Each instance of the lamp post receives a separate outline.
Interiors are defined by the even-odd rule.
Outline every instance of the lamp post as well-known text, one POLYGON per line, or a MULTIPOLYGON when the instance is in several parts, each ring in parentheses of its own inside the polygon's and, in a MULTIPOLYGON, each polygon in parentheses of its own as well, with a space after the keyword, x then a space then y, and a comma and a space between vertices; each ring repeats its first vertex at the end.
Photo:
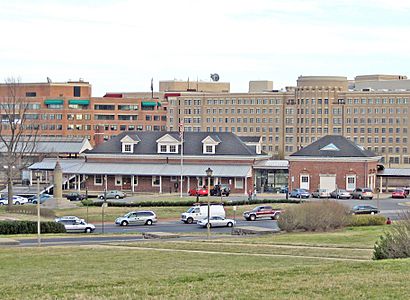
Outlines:
POLYGON ((41 173, 39 170, 35 170, 35 175, 37 183, 37 237, 38 245, 40 248, 41 244, 41 237, 40 212, 40 181, 41 173))
POLYGON ((210 226, 211 228, 210 221, 210 180, 212 176, 213 172, 213 171, 209 166, 207 170, 206 169, 206 173, 208 180, 208 194, 207 198, 208 202, 207 204, 208 208, 207 221, 207 238, 210 239, 210 226))

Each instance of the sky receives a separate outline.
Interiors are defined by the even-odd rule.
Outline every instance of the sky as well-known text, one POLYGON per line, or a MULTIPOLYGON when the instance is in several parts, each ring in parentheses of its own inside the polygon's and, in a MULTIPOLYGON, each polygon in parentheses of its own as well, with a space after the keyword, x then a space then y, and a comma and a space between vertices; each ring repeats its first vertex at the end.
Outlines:
POLYGON ((247 92, 249 80, 270 80, 274 82, 274 90, 296 85, 297 76, 328 75, 345 76, 352 80, 356 75, 375 74, 397 74, 410 76, 410 0, 235 0, 152 0, 148 1, 112 0, 35 0, 0 0, 0 78, 16 77, 23 82, 46 82, 47 76, 55 82, 83 79, 93 85, 93 96, 101 96, 108 92, 137 92, 150 91, 151 77, 154 81, 154 90, 158 91, 158 82, 164 80, 195 80, 210 81, 210 73, 218 73, 222 82, 231 82, 231 92, 247 92))

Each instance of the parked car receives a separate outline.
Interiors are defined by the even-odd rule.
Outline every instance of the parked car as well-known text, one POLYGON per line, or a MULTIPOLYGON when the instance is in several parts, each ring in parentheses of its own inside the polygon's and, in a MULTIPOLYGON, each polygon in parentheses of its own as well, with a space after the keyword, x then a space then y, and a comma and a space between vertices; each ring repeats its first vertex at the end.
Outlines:
POLYGON ((77 192, 73 192, 67 195, 66 196, 67 199, 71 201, 78 201, 82 200, 86 198, 86 196, 77 192))
POLYGON ((193 188, 188 191, 188 195, 191 196, 208 196, 208 190, 205 188, 193 188))
POLYGON ((63 216, 55 218, 55 222, 59 222, 71 220, 71 221, 73 220, 79 222, 84 221, 84 219, 82 219, 76 216, 63 216))
POLYGON ((229 196, 231 190, 228 184, 216 184, 210 191, 210 195, 213 196, 229 196))
POLYGON ((157 218, 156 214, 152 211, 133 211, 126 214, 122 217, 118 217, 115 221, 116 226, 117 225, 123 226, 134 225, 152 225, 152 224, 157 222, 157 218))
POLYGON ((376 207, 369 205, 357 205, 353 207, 351 211, 352 214, 376 214, 380 212, 376 207))
MULTIPOLYGON (((231 219, 227 219, 223 217, 219 216, 211 216, 209 220, 210 227, 231 227, 235 225, 235 220, 231 219)), ((207 227, 208 221, 207 217, 203 219, 198 221, 197 224, 203 227, 207 227)))
POLYGON ((312 193, 312 197, 319 198, 329 198, 330 196, 330 192, 328 190, 324 189, 317 189, 313 192, 312 193))
POLYGON ((396 189, 396 190, 392 192, 392 198, 405 198, 407 197, 407 193, 406 192, 404 189, 396 189))
POLYGON ((309 198, 311 195, 307 190, 298 188, 297 189, 293 189, 290 194, 290 197, 301 198, 309 198))
POLYGON ((95 226, 93 224, 87 223, 83 220, 77 221, 79 220, 71 219, 62 219, 64 220, 59 220, 58 223, 62 223, 64 226, 66 230, 66 232, 71 233, 81 232, 90 233, 94 231, 95 230, 95 226))
POLYGON ((288 186, 283 186, 285 187, 281 187, 279 191, 281 193, 288 193, 288 186))
POLYGON ((106 199, 116 199, 125 198, 126 196, 126 194, 124 192, 116 190, 110 190, 105 193, 100 194, 99 193, 98 198, 103 200, 105 196, 106 199))
MULTIPOLYGON (((196 222, 205 218, 207 218, 208 214, 208 207, 206 203, 202 203, 202 204, 195 205, 189 208, 186 212, 181 214, 181 221, 185 223, 192 224, 190 223, 196 222)), ((222 204, 216 204, 214 203, 210 205, 210 217, 217 216, 225 218, 226 214, 224 208, 222 204)))
POLYGON ((372 199, 373 197, 373 193, 371 189, 369 188, 357 188, 351 193, 352 197, 352 198, 363 199, 372 199))
MULTIPOLYGON (((53 198, 53 196, 48 194, 40 194, 40 204, 42 204, 46 201, 52 198, 53 198)), ((37 204, 38 201, 37 196, 38 195, 36 195, 29 198, 29 202, 31 202, 33 204, 37 204)))
POLYGON ((250 211, 245 211, 243 214, 244 218, 248 221, 253 221, 260 218, 266 218, 277 219, 279 215, 281 212, 281 210, 276 210, 274 209, 270 206, 258 206, 256 207, 250 211))
POLYGON ((351 194, 344 189, 336 189, 330 193, 330 195, 332 198, 341 199, 350 199, 352 197, 351 194))
MULTIPOLYGON (((15 195, 13 197, 13 205, 21 205, 29 203, 29 202, 27 198, 15 195)), ((3 198, 0 198, 0 205, 8 205, 8 195, 4 195, 3 198)))

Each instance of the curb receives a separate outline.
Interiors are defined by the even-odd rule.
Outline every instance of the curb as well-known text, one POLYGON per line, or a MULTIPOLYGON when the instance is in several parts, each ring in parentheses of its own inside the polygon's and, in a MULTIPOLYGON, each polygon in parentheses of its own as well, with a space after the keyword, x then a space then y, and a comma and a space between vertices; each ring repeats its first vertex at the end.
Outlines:
POLYGON ((17 240, 16 240, 5 238, 0 238, 0 247, 3 246, 11 246, 18 245, 21 243, 17 240))

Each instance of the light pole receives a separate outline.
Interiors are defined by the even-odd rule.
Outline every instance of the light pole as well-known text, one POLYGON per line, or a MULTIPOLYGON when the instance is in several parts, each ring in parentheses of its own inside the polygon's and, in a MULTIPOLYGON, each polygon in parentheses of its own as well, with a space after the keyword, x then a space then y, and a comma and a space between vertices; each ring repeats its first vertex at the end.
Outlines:
POLYGON ((40 212, 40 182, 41 172, 38 170, 35 171, 35 175, 37 182, 37 235, 38 245, 40 248, 41 244, 41 237, 40 212))
POLYGON ((208 180, 208 194, 207 198, 208 202, 207 204, 208 208, 207 221, 207 238, 210 239, 210 226, 211 228, 210 221, 210 180, 212 176, 213 172, 213 171, 209 166, 207 170, 206 169, 206 173, 208 180))

